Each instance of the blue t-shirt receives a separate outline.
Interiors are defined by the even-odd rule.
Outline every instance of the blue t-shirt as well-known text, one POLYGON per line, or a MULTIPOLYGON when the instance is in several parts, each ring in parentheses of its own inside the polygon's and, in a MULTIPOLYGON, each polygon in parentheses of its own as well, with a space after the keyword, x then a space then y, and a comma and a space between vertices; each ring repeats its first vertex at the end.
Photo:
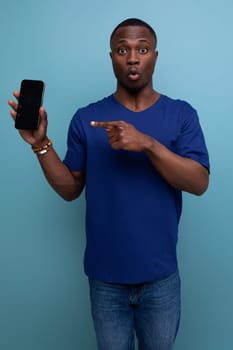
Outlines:
POLYGON ((171 99, 163 94, 155 104, 141 112, 133 112, 122 105, 112 95, 77 111, 71 122, 68 134, 68 148, 64 161, 71 171, 84 171, 86 175, 86 229, 85 272, 90 278, 105 282, 133 284, 165 277, 177 270, 177 260, 176 249, 179 219, 181 214, 182 202, 181 192, 170 186, 158 173, 144 153, 121 150, 113 150, 110 145, 105 130, 90 126, 90 121, 111 121, 122 120, 133 125, 140 131, 153 137, 172 151, 184 157, 191 158, 209 169, 208 153, 196 111, 187 102, 171 99))

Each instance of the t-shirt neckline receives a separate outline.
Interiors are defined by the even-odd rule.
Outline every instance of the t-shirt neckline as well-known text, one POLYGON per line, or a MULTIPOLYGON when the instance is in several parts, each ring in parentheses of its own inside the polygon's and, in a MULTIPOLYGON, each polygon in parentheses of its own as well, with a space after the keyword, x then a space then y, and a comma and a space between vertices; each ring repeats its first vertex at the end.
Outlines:
POLYGON ((134 111, 130 109, 125 106, 120 102, 118 101, 114 95, 115 94, 111 94, 110 96, 115 103, 117 104, 126 111, 133 113, 137 113, 137 114, 146 112, 147 111, 148 111, 153 108, 159 106, 162 101, 164 97, 163 93, 162 95, 161 93, 160 96, 152 105, 148 107, 143 110, 139 111, 134 111))

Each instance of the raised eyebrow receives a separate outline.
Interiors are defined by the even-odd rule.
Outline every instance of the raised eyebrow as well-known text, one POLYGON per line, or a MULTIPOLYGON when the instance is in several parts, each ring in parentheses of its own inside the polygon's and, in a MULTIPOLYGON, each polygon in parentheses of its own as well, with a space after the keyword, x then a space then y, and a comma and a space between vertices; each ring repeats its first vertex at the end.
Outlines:
POLYGON ((125 39, 121 39, 117 41, 118 46, 119 44, 123 44, 129 42, 125 39))
MULTIPOLYGON (((126 43, 130 42, 131 40, 126 39, 122 38, 123 39, 119 39, 117 42, 117 44, 126 43)), ((147 41, 149 40, 142 38, 138 38, 140 39, 136 39, 136 41, 146 43, 150 43, 150 41, 147 41)))
POLYGON ((149 43, 151 42, 146 39, 141 38, 143 39, 138 39, 139 42, 148 43, 149 43))

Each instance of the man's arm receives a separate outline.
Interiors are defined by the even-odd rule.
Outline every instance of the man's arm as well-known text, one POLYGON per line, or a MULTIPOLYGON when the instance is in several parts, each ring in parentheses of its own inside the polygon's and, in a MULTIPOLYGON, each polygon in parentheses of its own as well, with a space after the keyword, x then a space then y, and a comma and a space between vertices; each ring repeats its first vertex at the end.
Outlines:
MULTIPOLYGON (((80 196, 81 193, 85 185, 85 174, 82 172, 71 172, 63 162, 62 162, 52 146, 49 146, 44 154, 40 154, 41 152, 36 153, 45 176, 48 182, 57 193, 65 200, 70 201, 80 196)), ((19 130, 19 132, 24 141, 31 145, 34 149, 38 149, 46 145, 49 141, 46 135, 47 133, 47 114, 42 106, 39 111, 40 117, 40 123, 38 129, 34 130, 19 130)), ((12 109, 10 113, 14 121, 16 117, 17 103, 10 99, 8 102, 12 109)), ((19 97, 19 93, 14 91, 14 96, 17 100, 19 97)))
POLYGON ((54 147, 49 147, 47 153, 38 156, 39 161, 44 174, 48 182, 51 186, 63 199, 67 201, 71 201, 79 197, 85 185, 85 176, 84 172, 71 172, 63 162, 62 162, 53 148, 54 147))
POLYGON ((208 170, 198 162, 191 159, 180 156, 171 151, 155 139, 145 134, 140 132, 133 126, 123 121, 105 122, 98 122, 94 121, 90 124, 95 127, 104 128, 108 134, 110 146, 114 149, 120 149, 137 152, 144 152, 148 157, 155 168, 164 179, 172 186, 177 189, 199 195, 205 192, 208 186, 209 176, 208 170))
POLYGON ((154 166, 163 178, 172 186, 177 189, 198 195, 200 195, 204 193, 208 187, 209 177, 209 173, 207 169, 202 165, 196 161, 188 158, 182 157, 176 154, 168 149, 153 138, 147 137, 144 142, 144 151, 147 155, 151 161, 154 166))

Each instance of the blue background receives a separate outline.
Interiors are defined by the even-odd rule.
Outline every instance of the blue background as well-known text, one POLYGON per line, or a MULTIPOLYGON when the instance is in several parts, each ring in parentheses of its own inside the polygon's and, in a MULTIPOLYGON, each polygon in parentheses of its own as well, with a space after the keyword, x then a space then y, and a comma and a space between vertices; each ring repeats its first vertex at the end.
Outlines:
POLYGON ((67 129, 71 118, 76 109, 109 94, 114 91, 116 84, 109 57, 109 36, 113 28, 122 20, 128 17, 139 17, 149 22, 157 30, 159 55, 154 80, 155 88, 164 94, 189 101, 198 111, 210 153, 211 165, 210 189, 201 197, 184 194, 184 207, 180 228, 178 251, 182 281, 182 313, 180 329, 175 350, 227 350, 232 348, 233 316, 233 276, 232 272, 233 250, 232 220, 233 174, 232 150, 233 106, 232 80, 233 76, 233 41, 232 0, 215 1, 205 0, 161 0, 95 1, 24 0, 18 1, 0 0, 0 150, 1 156, 0 207, 0 349, 7 350, 68 350, 82 349, 91 350, 96 348, 90 312, 87 282, 83 272, 83 253, 85 245, 84 221, 85 209, 84 196, 78 201, 66 203, 54 193, 45 180, 35 156, 28 145, 19 137, 10 117, 7 102, 14 89, 18 89, 23 78, 42 79, 47 83, 44 102, 49 118, 48 134, 61 158, 65 155, 67 129))

